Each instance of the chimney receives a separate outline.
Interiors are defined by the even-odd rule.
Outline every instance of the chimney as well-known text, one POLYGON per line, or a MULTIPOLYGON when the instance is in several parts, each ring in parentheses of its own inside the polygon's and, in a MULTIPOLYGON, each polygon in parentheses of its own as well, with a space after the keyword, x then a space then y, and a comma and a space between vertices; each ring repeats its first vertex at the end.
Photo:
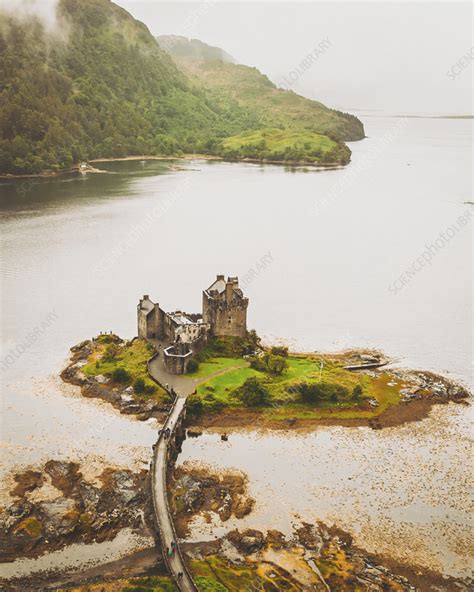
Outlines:
POLYGON ((225 276, 223 275, 217 275, 217 281, 224 280, 225 278, 225 276))
POLYGON ((231 278, 228 278, 228 280, 226 284, 225 293, 225 297, 227 302, 231 302, 233 298, 234 284, 231 278))
POLYGON ((149 295, 144 295, 143 298, 143 300, 149 300, 149 295))

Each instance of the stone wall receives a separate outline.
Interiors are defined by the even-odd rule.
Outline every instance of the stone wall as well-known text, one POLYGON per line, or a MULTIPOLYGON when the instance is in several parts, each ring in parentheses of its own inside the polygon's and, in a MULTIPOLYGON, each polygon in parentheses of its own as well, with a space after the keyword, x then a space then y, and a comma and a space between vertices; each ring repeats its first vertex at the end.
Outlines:
POLYGON ((188 364, 193 355, 192 351, 187 344, 179 343, 167 348, 163 351, 164 361, 164 365, 168 373, 180 375, 186 373, 188 364))

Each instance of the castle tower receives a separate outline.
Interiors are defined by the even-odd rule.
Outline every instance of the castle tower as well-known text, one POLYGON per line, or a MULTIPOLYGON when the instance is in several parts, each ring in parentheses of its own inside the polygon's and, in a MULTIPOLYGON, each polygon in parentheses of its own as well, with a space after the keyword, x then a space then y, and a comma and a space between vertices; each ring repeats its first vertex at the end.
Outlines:
POLYGON ((224 275, 218 275, 215 281, 209 288, 203 292, 203 321, 209 328, 210 335, 217 337, 226 336, 245 337, 247 330, 247 316, 248 298, 244 298, 242 290, 239 287, 238 277, 228 277, 227 282, 224 275))
POLYGON ((146 339, 155 338, 161 338, 163 331, 163 313, 159 307, 159 304, 152 302, 148 295, 144 295, 142 299, 140 299, 137 310, 138 337, 146 339))

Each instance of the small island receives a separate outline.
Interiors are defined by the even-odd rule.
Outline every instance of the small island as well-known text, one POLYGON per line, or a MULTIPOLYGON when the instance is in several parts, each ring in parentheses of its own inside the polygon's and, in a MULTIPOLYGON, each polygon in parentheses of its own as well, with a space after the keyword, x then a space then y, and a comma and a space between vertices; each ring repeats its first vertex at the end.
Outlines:
POLYGON ((255 331, 247 331, 247 300, 239 286, 238 278, 219 275, 209 288, 203 291, 203 313, 165 312, 145 294, 137 306, 138 337, 126 342, 114 334, 104 334, 73 347, 71 364, 61 373, 64 380, 80 386, 84 396, 101 398, 110 402, 123 413, 132 414, 143 420, 153 417, 160 419, 168 412, 176 395, 187 397, 187 422, 195 427, 238 428, 249 426, 274 429, 307 428, 320 424, 355 426, 367 425, 376 429, 423 419, 434 404, 465 400, 469 394, 463 387, 433 373, 388 367, 390 361, 377 351, 347 351, 339 353, 296 353, 283 346, 264 346, 255 331))

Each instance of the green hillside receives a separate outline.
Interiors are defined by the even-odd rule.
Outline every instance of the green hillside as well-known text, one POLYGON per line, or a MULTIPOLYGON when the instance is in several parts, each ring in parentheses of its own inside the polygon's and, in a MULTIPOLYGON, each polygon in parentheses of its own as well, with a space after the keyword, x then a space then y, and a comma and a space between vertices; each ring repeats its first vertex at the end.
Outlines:
POLYGON ((20 174, 64 167, 80 161, 94 158, 148 154, 152 155, 199 151, 212 139, 231 135, 257 126, 257 118, 244 109, 222 109, 207 98, 203 91, 190 84, 171 59, 158 45, 146 26, 132 18, 128 13, 108 0, 60 0, 59 11, 60 27, 69 33, 66 41, 46 36, 40 22, 33 20, 16 20, 0 12, 0 173, 20 174))
POLYGON ((310 132, 275 129, 253 130, 222 140, 219 151, 221 156, 231 159, 252 159, 274 161, 295 161, 316 162, 324 164, 340 163, 345 164, 350 160, 350 150, 343 144, 334 141, 326 136, 310 132))
POLYGON ((209 61, 212 60, 219 60, 228 63, 235 63, 234 58, 220 48, 206 44, 197 39, 189 39, 181 36, 173 35, 169 35, 156 38, 163 49, 175 57, 182 59, 196 59, 209 61))
POLYGON ((278 127, 309 131, 327 135, 338 141, 353 141, 365 138, 363 124, 355 116, 331 109, 319 102, 305 98, 290 91, 279 89, 263 74, 258 69, 217 58, 216 53, 202 51, 201 42, 196 46, 196 41, 174 36, 161 36, 157 38, 161 46, 168 51, 178 65, 189 77, 208 91, 208 95, 220 103, 231 101, 236 105, 252 110, 259 118, 260 127, 278 127))
MULTIPOLYGON (((19 20, 0 12, 0 174, 26 174, 59 169, 93 158, 138 155, 176 155, 193 152, 216 154, 225 152, 221 141, 244 132, 267 128, 307 131, 328 134, 338 140, 363 137, 362 124, 355 118, 332 111, 319 103, 276 90, 270 81, 256 70, 231 63, 232 58, 219 49, 199 42, 168 38, 167 49, 181 55, 173 59, 160 47, 145 25, 109 0, 59 0, 58 18, 61 35, 46 34, 41 23, 33 18, 19 20)), ((344 157, 344 147, 341 143, 337 153, 344 157)))

